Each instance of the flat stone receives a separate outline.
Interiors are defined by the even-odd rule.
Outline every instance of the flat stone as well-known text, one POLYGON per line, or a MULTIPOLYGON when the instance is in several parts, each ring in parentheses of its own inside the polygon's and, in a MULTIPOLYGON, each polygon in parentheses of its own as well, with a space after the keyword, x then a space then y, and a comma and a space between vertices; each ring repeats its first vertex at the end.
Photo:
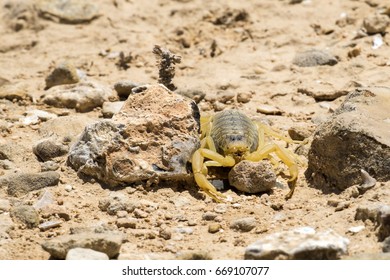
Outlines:
POLYGON ((350 90, 344 89, 336 89, 331 85, 318 84, 318 85, 307 86, 298 88, 298 92, 309 96, 314 98, 317 102, 324 101, 332 101, 342 96, 348 95, 349 91, 350 90))
POLYGON ((43 102, 48 105, 61 108, 66 108, 75 109, 79 112, 87 112, 92 110, 97 107, 101 107, 105 101, 107 101, 112 94, 112 90, 108 87, 102 85, 96 82, 86 81, 75 84, 65 85, 59 85, 51 88, 46 91, 42 98, 43 102))
POLYGON ((41 231, 45 231, 52 228, 59 227, 62 223, 62 221, 58 221, 58 220, 56 221, 50 221, 44 222, 40 224, 39 225, 38 227, 41 231))
POLYGON ((333 189, 344 190, 350 186, 364 184, 361 174, 361 168, 378 181, 390 181, 390 123, 385 121, 388 117, 388 108, 390 108, 390 88, 380 87, 371 87, 350 92, 343 103, 328 120, 319 125, 315 132, 308 155, 308 168, 306 172, 307 178, 320 189, 333 189))
POLYGON ((62 23, 71 24, 88 23, 100 16, 99 9, 97 5, 88 1, 84 0, 37 0, 36 4, 39 11, 39 15, 44 18, 47 19, 62 23))
POLYGON ((6 186, 8 194, 12 196, 20 196, 28 193, 28 192, 52 186, 56 186, 59 182, 60 174, 54 171, 47 171, 49 172, 35 173, 20 173, 9 175, 5 177, 0 180, 0 185, 6 186))
POLYGON ((69 250, 66 256, 66 260, 109 260, 109 257, 104 253, 90 249, 82 248, 74 248, 69 250))
POLYGON ((79 172, 97 179, 112 186, 142 181, 156 181, 156 178, 164 180, 186 180, 193 176, 187 169, 187 164, 193 152, 199 146, 199 110, 193 101, 169 91, 161 85, 155 86, 145 86, 141 92, 130 95, 121 110, 113 116, 112 120, 104 120, 86 127, 78 142, 69 151, 68 161, 73 168, 79 172))
POLYGON ((245 251, 245 259, 252 259, 259 260, 274 259, 315 260, 338 259, 343 255, 347 253, 347 247, 350 241, 331 230, 316 233, 314 229, 310 228, 299 228, 299 229, 271 234, 264 237, 248 246, 245 251))
POLYGON ((270 190, 275 187, 276 183, 276 176, 272 165, 269 161, 263 160, 259 162, 255 162, 244 160, 234 166, 228 174, 229 184, 233 186, 239 190, 248 193, 254 193, 265 192, 270 190))
POLYGON ((260 113, 267 115, 282 115, 282 111, 278 108, 277 107, 265 104, 260 104, 262 105, 258 105, 256 110, 259 114, 260 113))
POLYGON ((6 99, 10 101, 18 100, 32 100, 32 98, 28 93, 27 87, 25 84, 19 83, 14 84, 14 83, 7 83, 1 86, 0 87, 0 99, 6 99))
POLYGON ((35 208, 31 206, 27 205, 19 205, 21 206, 16 206, 11 209, 10 214, 11 216, 14 220, 26 225, 29 228, 33 228, 38 226, 39 222, 39 216, 35 208))
POLYGON ((301 67, 310 67, 324 65, 328 65, 332 66, 338 63, 338 62, 337 58, 332 55, 328 52, 327 51, 312 49, 314 50, 310 50, 302 52, 296 54, 293 60, 293 64, 294 64, 301 67))
POLYGON ((230 228, 239 231, 244 232, 248 232, 255 228, 257 224, 256 219, 253 217, 243 217, 245 218, 240 218, 235 220, 230 224, 230 228))
POLYGON ((63 62, 56 67, 45 79, 46 85, 45 89, 48 89, 54 86, 68 84, 74 84, 79 82, 80 80, 77 71, 76 67, 71 63, 67 61, 63 62))
POLYGON ((83 248, 90 249, 104 253, 110 258, 116 257, 119 253, 123 238, 122 235, 114 232, 108 232, 106 233, 82 233, 70 235, 63 235, 52 239, 43 243, 42 246, 43 249, 50 253, 51 257, 55 259, 65 259, 70 249, 77 248, 83 248))
POLYGON ((115 102, 104 102, 102 108, 102 113, 104 118, 111 118, 112 116, 120 111, 124 104, 124 102, 122 101, 117 101, 115 102))

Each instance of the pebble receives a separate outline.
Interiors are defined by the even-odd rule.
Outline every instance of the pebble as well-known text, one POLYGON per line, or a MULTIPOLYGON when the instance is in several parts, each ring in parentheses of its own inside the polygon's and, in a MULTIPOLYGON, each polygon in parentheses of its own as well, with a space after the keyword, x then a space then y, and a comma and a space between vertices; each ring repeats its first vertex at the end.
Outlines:
POLYGON ((246 103, 250 102, 250 101, 252 98, 252 93, 245 92, 241 92, 237 94, 237 102, 242 103, 246 103))
POLYGON ((95 250, 84 248, 74 248, 69 250, 67 254, 65 259, 68 260, 109 260, 109 257, 104 253, 95 250))
POLYGON ((366 30, 367 34, 371 35, 379 33, 385 33, 386 29, 390 22, 389 17, 385 15, 377 14, 367 17, 363 20, 363 28, 366 30))
POLYGON ((62 223, 63 222, 58 220, 56 221, 49 221, 39 224, 38 228, 42 231, 45 231, 52 228, 59 227, 62 223))
POLYGON ((349 241, 348 239, 339 235, 330 229, 322 232, 316 232, 313 228, 305 227, 283 232, 279 232, 265 236, 248 246, 245 251, 245 259, 265 260, 266 259, 298 259, 313 260, 338 259, 347 252, 349 241))
POLYGON ((218 223, 211 223, 210 225, 209 223, 208 232, 211 233, 216 233, 220 231, 221 227, 222 226, 218 223))
POLYGON ((113 258, 117 256, 119 252, 123 240, 123 236, 116 232, 95 233, 89 232, 85 232, 83 233, 79 233, 67 235, 62 235, 51 239, 47 241, 42 244, 42 248, 49 253, 53 259, 65 259, 68 252, 72 249, 77 247, 90 249, 105 253, 109 258, 113 258))
POLYGON ((55 86, 59 85, 70 84, 74 84, 79 82, 80 80, 77 71, 76 67, 71 63, 67 61, 63 62, 56 67, 45 79, 46 85, 45 89, 48 89, 55 86))
POLYGON ((2 184, 7 187, 7 191, 9 195, 14 196, 18 196, 26 194, 29 192, 52 186, 56 186, 59 182, 60 176, 58 172, 52 171, 36 173, 18 173, 9 175, 0 180, 0 185, 2 184))
POLYGON ((39 217, 38 213, 34 207, 27 205, 19 205, 21 206, 16 206, 12 208, 11 209, 10 214, 13 219, 24 224, 29 228, 33 228, 38 226, 39 222, 39 217))
POLYGON ((71 192, 73 189, 72 185, 65 185, 64 190, 68 192, 71 192))
POLYGON ((362 179, 362 184, 358 185, 357 187, 360 192, 364 192, 368 190, 369 189, 373 188, 376 184, 377 180, 376 182, 375 178, 371 177, 370 174, 363 169, 360 170, 362 179))
POLYGON ((119 112, 122 107, 124 103, 124 101, 117 101, 115 102, 104 102, 102 106, 102 114, 104 118, 110 118, 115 114, 119 112))
POLYGON ((214 220, 217 216, 217 214, 212 212, 207 212, 202 215, 202 219, 206 221, 210 221, 214 220))
POLYGON ((222 203, 218 204, 214 207, 213 211, 214 209, 214 213, 215 212, 219 214, 222 214, 226 212, 227 210, 227 205, 222 203))
POLYGON ((59 142, 54 139, 50 138, 49 139, 45 139, 40 141, 36 144, 33 147, 33 151, 34 153, 40 160, 45 161, 51 160, 51 159, 65 155, 68 152, 69 148, 67 145, 63 145, 62 143, 57 143, 59 142))
POLYGON ((127 99, 130 94, 132 94, 132 89, 137 87, 141 85, 140 84, 132 82, 133 81, 119 81, 114 84, 114 88, 121 100, 126 99, 127 99))
POLYGON ((326 51, 313 49, 314 50, 310 50, 298 53, 295 56, 292 63, 300 67, 310 67, 324 65, 328 65, 332 66, 338 63, 338 62, 337 58, 326 51))
POLYGON ((119 228, 123 227, 124 228, 130 228, 135 229, 137 226, 137 219, 135 218, 118 218, 116 222, 117 227, 119 228))
POLYGON ((288 133, 292 140, 301 141, 302 141, 305 139, 310 137, 313 133, 315 129, 313 129, 315 128, 307 125, 307 124, 305 125, 297 125, 293 126, 288 129, 288 133))
POLYGON ((22 118, 19 120, 22 124, 27 125, 29 125, 38 124, 38 123, 47 121, 51 119, 54 119, 58 117, 56 114, 51 113, 41 110, 33 109, 35 110, 30 110, 25 113, 26 116, 22 118))
POLYGON ((258 105, 256 110, 259 114, 260 113, 267 115, 282 115, 282 111, 278 108, 274 106, 263 104, 262 105, 258 105))
POLYGON ((104 198, 100 200, 98 205, 99 209, 103 211, 108 213, 110 215, 116 215, 118 211, 122 211, 133 212, 139 205, 139 203, 135 202, 129 200, 127 196, 119 193, 113 193, 115 194, 110 194, 110 196, 106 198, 104 198))
POLYGON ((45 19, 51 20, 56 22, 68 24, 74 24, 87 23, 99 17, 100 15, 99 9, 97 5, 86 0, 80 0, 76 1, 68 0, 53 0, 49 1, 45 0, 38 0, 35 4, 39 12, 39 16, 45 19))
POLYGON ((224 104, 229 104, 233 101, 235 97, 235 93, 231 92, 227 92, 223 93, 218 99, 219 101, 220 102, 224 104))
POLYGON ((194 229, 189 227, 177 227, 173 230, 175 230, 175 232, 183 234, 189 234, 189 235, 193 233, 194 229))
POLYGON ((167 240, 171 239, 172 235, 172 232, 167 228, 160 228, 159 232, 159 236, 164 239, 167 240))
POLYGON ((257 223, 255 218, 253 217, 246 217, 238 219, 237 219, 231 222, 230 228, 239 231, 244 232, 248 232, 255 228, 257 223))
POLYGON ((147 218, 149 214, 146 212, 142 210, 137 208, 137 209, 134 210, 133 213, 136 218, 147 218))
POLYGON ((383 241, 382 247, 382 251, 385 253, 390 253, 390 236, 386 238, 383 241))
POLYGON ((348 230, 348 232, 355 234, 361 231, 366 227, 362 225, 360 226, 350 227, 348 230))

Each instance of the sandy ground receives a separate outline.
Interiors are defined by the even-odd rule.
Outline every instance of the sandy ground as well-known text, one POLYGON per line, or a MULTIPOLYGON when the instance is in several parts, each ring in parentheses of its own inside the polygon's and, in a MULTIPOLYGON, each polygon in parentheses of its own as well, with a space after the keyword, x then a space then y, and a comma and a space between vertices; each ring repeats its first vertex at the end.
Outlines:
MULTIPOLYGON (((162 0, 142 1, 100 0, 95 2, 99 7, 99 17, 87 23, 68 24, 42 18, 35 10, 27 10, 17 21, 6 6, 7 1, 1 1, 0 42, 0 77, 14 84, 23 84, 32 100, 10 102, 4 99, 0 99, 0 119, 9 127, 1 131, 0 144, 15 144, 15 163, 12 169, 0 169, 0 176, 5 176, 18 171, 40 172, 40 162, 32 152, 32 146, 43 137, 38 131, 45 122, 25 126, 18 121, 29 109, 40 109, 60 115, 66 114, 97 119, 102 117, 101 108, 85 113, 43 105, 39 98, 45 93, 45 79, 55 66, 64 61, 71 62, 90 79, 112 87, 117 81, 130 80, 136 83, 157 83, 158 72, 152 49, 155 44, 162 45, 183 58, 176 71, 175 83, 179 91, 201 91, 207 95, 199 104, 201 111, 209 113, 228 108, 237 108, 254 118, 265 120, 282 132, 299 125, 310 132, 343 101, 344 96, 331 100, 317 100, 309 92, 322 92, 329 95, 359 85, 387 85, 390 78, 390 36, 383 36, 383 45, 376 49, 372 48, 374 36, 358 36, 364 19, 390 6, 385 0, 357 1, 349 0, 305 1, 294 5, 285 0, 240 1, 162 0), (300 67, 292 64, 296 52, 317 49, 332 53, 339 61, 334 66, 300 67), (117 66, 119 52, 133 56, 126 69, 117 66), (278 115, 268 115, 258 112, 263 104, 278 108, 278 115), (236 95, 248 97, 247 103, 237 101, 236 95), (306 89, 310 94, 304 94, 300 89, 306 89)), ((66 208, 71 218, 59 227, 43 231, 28 228, 16 222, 0 244, 0 259, 48 259, 49 255, 40 245, 53 237, 70 233, 73 229, 105 225, 124 233, 126 237, 120 253, 121 259, 172 258, 183 252, 200 251, 215 259, 243 259, 245 247, 267 234, 309 225, 319 231, 330 228, 350 240, 348 251, 349 256, 381 252, 382 245, 375 234, 375 226, 370 222, 355 221, 354 217, 357 205, 371 199, 377 199, 389 203, 390 197, 384 190, 390 184, 379 183, 375 188, 356 198, 351 198, 350 191, 326 194, 308 185, 304 177, 305 163, 301 166, 297 190, 292 199, 286 202, 283 197, 287 189, 277 189, 266 195, 248 195, 231 190, 227 191, 240 206, 224 205, 220 211, 218 204, 198 193, 195 185, 147 190, 141 187, 116 190, 134 201, 146 200, 154 205, 145 218, 139 218, 136 229, 117 228, 117 216, 101 211, 98 206, 100 200, 115 192, 93 182, 84 182, 66 163, 66 155, 55 159, 60 165, 60 182, 58 186, 47 188, 53 195, 56 203, 66 208), (243 217, 255 217, 258 225, 249 232, 240 232, 229 228, 230 222, 243 217), (214 234, 208 232, 210 222, 201 218, 206 212, 218 213, 217 221, 223 230, 214 234), (349 201, 346 209, 336 209, 327 202, 332 200, 349 201), (172 238, 167 240, 159 236, 161 227, 173 232, 172 238), (348 228, 365 225, 363 230, 355 234, 348 232, 348 228), (176 233, 176 229, 185 227, 192 233, 176 233), (72 185, 70 192, 66 185, 72 185)), ((17 198, 8 197, 5 188, 0 188, 0 197, 13 203, 34 204, 45 191, 39 190, 17 198)), ((26 4, 33 1, 19 1, 26 4)))

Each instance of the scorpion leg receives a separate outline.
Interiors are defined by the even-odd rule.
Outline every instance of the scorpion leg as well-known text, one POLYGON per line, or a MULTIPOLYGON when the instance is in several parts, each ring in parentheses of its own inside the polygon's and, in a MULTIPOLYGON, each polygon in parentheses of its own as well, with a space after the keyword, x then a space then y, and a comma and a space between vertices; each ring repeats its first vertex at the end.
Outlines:
POLYGON ((270 143, 272 144, 268 144, 254 152, 246 156, 245 159, 257 162, 265 158, 267 158, 270 153, 274 152, 283 162, 289 169, 290 177, 288 183, 290 190, 288 194, 286 195, 286 199, 290 199, 294 192, 297 180, 298 174, 298 167, 295 161, 293 156, 284 148, 274 143, 270 143))

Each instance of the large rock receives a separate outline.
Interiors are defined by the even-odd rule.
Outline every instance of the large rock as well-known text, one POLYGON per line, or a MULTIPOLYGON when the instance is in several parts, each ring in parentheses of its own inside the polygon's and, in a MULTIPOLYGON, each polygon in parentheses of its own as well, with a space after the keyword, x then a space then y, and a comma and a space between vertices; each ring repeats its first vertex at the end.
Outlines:
POLYGON ((82 173, 96 178, 103 182, 112 185, 157 179, 183 180, 188 178, 187 163, 194 150, 198 147, 199 143, 198 133, 199 129, 199 110, 193 101, 169 91, 164 86, 145 86, 143 91, 129 96, 121 110, 113 116, 112 120, 104 120, 86 127, 80 138, 71 149, 67 160, 73 168, 82 173))
POLYGON ((245 259, 255 259, 259 260, 272 259, 309 259, 314 260, 335 259, 339 259, 342 255, 347 253, 347 247, 349 243, 349 240, 339 235, 332 230, 329 230, 317 233, 313 228, 306 227, 289 231, 276 233, 268 235, 247 247, 245 253, 245 259))
POLYGON ((108 232, 106 233, 90 233, 86 232, 70 235, 65 235, 54 238, 42 244, 43 249, 50 253, 51 257, 55 259, 65 259, 69 251, 74 248, 85 248, 94 250, 100 252, 105 253, 109 258, 113 258, 119 254, 119 251, 122 244, 123 238, 122 234, 108 232))
POLYGON ((309 179, 312 179, 313 184, 322 189, 336 188, 342 191, 352 185, 362 183, 361 168, 367 172, 378 181, 385 181, 390 180, 390 119, 389 115, 390 101, 390 88, 382 87, 370 87, 372 88, 360 89, 350 92, 343 103, 328 120, 319 126, 316 131, 311 145, 308 157, 308 169, 306 173, 309 179))

